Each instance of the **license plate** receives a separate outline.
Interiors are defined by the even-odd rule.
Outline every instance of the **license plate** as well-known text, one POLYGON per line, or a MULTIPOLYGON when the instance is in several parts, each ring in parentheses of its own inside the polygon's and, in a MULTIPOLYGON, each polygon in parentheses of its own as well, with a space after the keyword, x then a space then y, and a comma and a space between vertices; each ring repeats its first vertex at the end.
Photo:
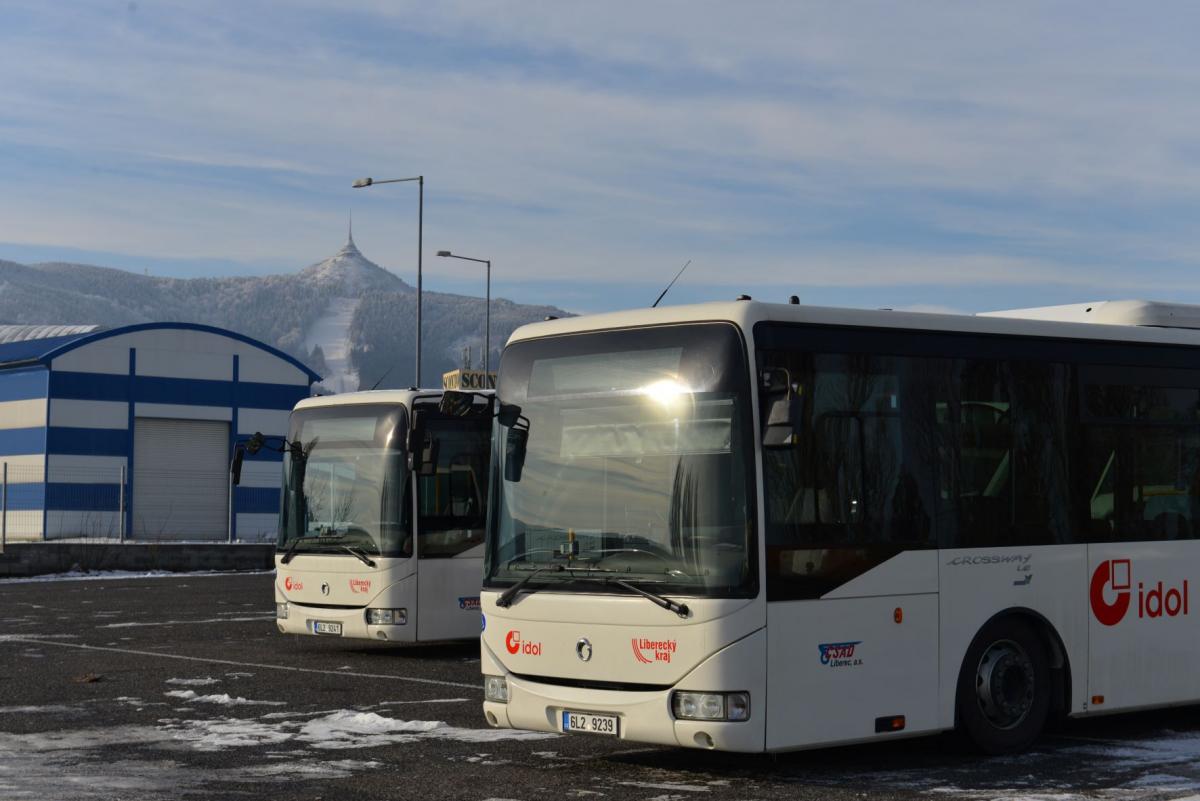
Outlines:
POLYGON ((563 711, 562 716, 562 732, 582 732, 614 736, 618 736, 618 716, 586 713, 579 712, 563 711))
POLYGON ((342 632, 342 623, 338 622, 322 621, 310 621, 312 625, 313 634, 341 636, 342 632))

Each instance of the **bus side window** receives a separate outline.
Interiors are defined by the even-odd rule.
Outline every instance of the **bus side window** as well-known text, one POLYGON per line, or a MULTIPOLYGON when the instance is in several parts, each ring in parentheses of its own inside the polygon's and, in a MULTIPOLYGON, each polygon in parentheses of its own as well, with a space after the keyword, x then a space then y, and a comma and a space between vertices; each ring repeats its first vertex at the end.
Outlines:
POLYGON ((948 379, 934 402, 938 433, 937 461, 939 539, 943 547, 976 548, 1062 543, 1073 541, 1071 517, 1064 502, 1070 497, 1067 463, 1068 443, 1067 411, 1071 408, 1069 371, 1065 365, 968 359, 949 361, 948 379))
POLYGON ((1082 402, 1083 415, 1081 459, 1085 514, 1091 541, 1139 540, 1144 541, 1187 539, 1200 536, 1200 427, 1200 389, 1155 385, 1178 379, 1178 374, 1164 374, 1152 369, 1130 369, 1117 372, 1095 368, 1086 371, 1082 402))
POLYGON ((1091 541, 1136 540, 1146 541, 1186 539, 1197 537, 1198 508, 1200 504, 1200 431, 1192 426, 1145 427, 1137 426, 1087 426, 1083 481, 1090 486, 1087 511, 1091 541))

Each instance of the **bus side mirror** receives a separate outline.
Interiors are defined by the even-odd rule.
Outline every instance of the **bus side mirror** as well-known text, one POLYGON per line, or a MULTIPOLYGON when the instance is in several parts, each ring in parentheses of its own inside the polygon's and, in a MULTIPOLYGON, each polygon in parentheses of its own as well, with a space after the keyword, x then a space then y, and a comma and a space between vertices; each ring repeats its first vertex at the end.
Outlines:
POLYGON ((803 397, 793 384, 787 369, 773 368, 761 371, 761 389, 765 404, 763 440, 763 446, 767 448, 787 448, 792 447, 801 439, 803 418, 803 397))
POLYGON ((523 466, 525 461, 527 444, 529 433, 528 429, 512 427, 508 429, 506 437, 506 444, 504 466, 504 480, 512 482, 520 482, 523 466))
POLYGON ((521 415, 521 407, 514 404, 509 404, 500 402, 497 416, 501 425, 510 428, 516 425, 521 415))
POLYGON ((230 467, 231 479, 232 484, 236 486, 240 484, 241 474, 245 451, 244 446, 240 443, 235 445, 232 462, 230 467))

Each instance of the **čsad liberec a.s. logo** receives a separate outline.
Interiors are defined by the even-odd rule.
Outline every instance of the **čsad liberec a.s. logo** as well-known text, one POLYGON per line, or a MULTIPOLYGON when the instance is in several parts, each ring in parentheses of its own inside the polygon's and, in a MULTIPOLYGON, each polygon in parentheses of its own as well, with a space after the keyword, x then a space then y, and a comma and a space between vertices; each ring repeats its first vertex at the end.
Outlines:
POLYGON ((855 656, 857 647, 862 644, 862 641, 844 641, 846 642, 822 643, 818 645, 821 664, 830 667, 854 667, 862 664, 862 659, 855 656))
MULTIPOLYGON (((1131 608, 1133 597, 1132 562, 1129 558, 1102 561, 1092 574, 1090 585, 1090 605, 1094 616, 1103 626, 1115 626, 1125 618, 1131 608)), ((1143 582, 1137 582, 1137 617, 1142 618, 1174 617, 1189 614, 1189 583, 1185 579, 1179 587, 1165 587, 1161 580, 1147 590, 1143 582)))

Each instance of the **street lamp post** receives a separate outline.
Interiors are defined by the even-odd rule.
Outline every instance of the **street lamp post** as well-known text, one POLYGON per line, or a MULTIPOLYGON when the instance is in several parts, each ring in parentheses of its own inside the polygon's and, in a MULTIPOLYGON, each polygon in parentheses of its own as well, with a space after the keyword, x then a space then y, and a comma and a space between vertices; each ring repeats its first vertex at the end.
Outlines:
POLYGON ((485 374, 490 373, 490 275, 491 261, 487 259, 479 259, 457 255, 444 249, 436 254, 440 257, 449 257, 486 264, 486 294, 485 323, 484 370, 485 374))
POLYGON ((357 179, 353 183, 353 188, 364 188, 379 184, 395 183, 417 181, 419 186, 418 237, 418 263, 417 278, 415 364, 416 372, 414 383, 418 388, 421 384, 422 326, 422 266, 423 236, 423 175, 399 179, 375 180, 369 177, 357 179))

